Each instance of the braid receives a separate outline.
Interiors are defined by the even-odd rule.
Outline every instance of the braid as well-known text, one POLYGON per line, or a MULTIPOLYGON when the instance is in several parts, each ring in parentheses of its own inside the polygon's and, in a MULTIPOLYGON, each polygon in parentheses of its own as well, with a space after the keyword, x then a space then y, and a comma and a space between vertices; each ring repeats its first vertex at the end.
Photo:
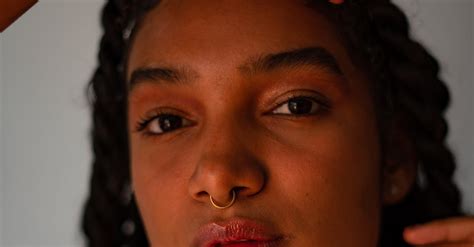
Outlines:
POLYGON ((411 38, 408 21, 404 13, 395 5, 389 1, 375 0, 368 0, 364 8, 366 19, 358 17, 358 21, 354 20, 354 10, 358 4, 348 4, 347 7, 352 13, 341 12, 341 17, 347 24, 350 20, 353 25, 346 25, 345 31, 354 46, 362 45, 363 49, 359 46, 357 50, 365 51, 364 60, 370 62, 369 66, 374 82, 376 105, 378 109, 378 116, 382 131, 382 138, 386 138, 387 125, 395 119, 395 115, 401 116, 402 121, 401 125, 415 146, 415 151, 419 160, 418 175, 424 180, 418 180, 404 201, 396 205, 384 208, 382 218, 382 227, 380 245, 385 247, 396 246, 409 246, 404 241, 402 236, 403 228, 410 225, 422 223, 436 219, 461 215, 460 202, 460 194, 453 180, 455 165, 454 157, 446 144, 446 138, 448 129, 444 114, 450 100, 447 86, 439 77, 440 66, 437 61, 422 45, 411 38), (356 22, 363 25, 353 28, 356 22), (362 23, 370 22, 368 26, 362 23))
POLYGON ((136 242, 138 246, 146 246, 146 239, 135 204, 127 193, 127 185, 130 180, 126 112, 126 86, 123 74, 123 60, 126 43, 123 38, 123 32, 128 25, 132 10, 124 1, 113 0, 106 3, 102 11, 102 26, 104 33, 100 42, 99 65, 94 74, 88 89, 90 100, 93 106, 92 121, 93 119, 92 137, 94 157, 90 187, 90 194, 83 211, 82 226, 84 232, 88 239, 88 246, 119 246, 126 242, 136 242), (131 236, 125 236, 122 232, 132 235, 134 231, 138 233, 131 236))
MULTIPOLYGON (((428 53, 424 47, 410 37, 408 20, 401 10, 388 0, 348 0, 340 6, 327 5, 318 0, 313 1, 335 15, 327 16, 340 24, 354 63, 364 66, 373 83, 373 92, 382 139, 386 138, 387 127, 395 120, 395 114, 403 118, 403 128, 414 144, 419 162, 419 177, 424 179, 418 180, 411 191, 401 203, 383 208, 379 246, 388 247, 408 246, 402 238, 403 228, 409 225, 446 217, 461 215, 459 191, 453 181, 455 162, 452 154, 445 142, 448 129, 444 114, 449 102, 449 93, 445 84, 439 77, 440 68, 436 59, 428 53)), ((88 239, 88 246, 121 246, 125 243, 129 246, 149 246, 142 222, 134 199, 129 190, 130 177, 127 129, 127 89, 124 72, 124 64, 134 34, 145 12, 158 3, 158 0, 109 0, 102 11, 102 26, 104 33, 100 43, 99 64, 88 87, 93 109, 93 121, 92 136, 94 157, 90 187, 89 197, 85 204, 82 219, 82 228, 88 239), (139 19, 133 30, 128 27, 139 19)), ((383 154, 387 151, 382 149, 383 154)))

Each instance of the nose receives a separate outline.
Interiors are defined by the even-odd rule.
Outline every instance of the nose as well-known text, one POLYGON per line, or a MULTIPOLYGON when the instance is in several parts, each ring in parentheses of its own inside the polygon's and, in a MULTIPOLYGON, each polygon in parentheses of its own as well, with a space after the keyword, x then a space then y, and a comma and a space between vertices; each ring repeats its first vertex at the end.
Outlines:
POLYGON ((232 201, 234 191, 238 203, 245 199, 255 196, 262 190, 265 184, 266 177, 264 168, 258 159, 256 155, 249 151, 244 141, 240 142, 236 136, 224 133, 223 129, 207 137, 207 141, 203 144, 204 147, 197 163, 189 184, 189 192, 194 200, 204 203, 210 203, 209 195, 217 205, 226 205, 232 201))

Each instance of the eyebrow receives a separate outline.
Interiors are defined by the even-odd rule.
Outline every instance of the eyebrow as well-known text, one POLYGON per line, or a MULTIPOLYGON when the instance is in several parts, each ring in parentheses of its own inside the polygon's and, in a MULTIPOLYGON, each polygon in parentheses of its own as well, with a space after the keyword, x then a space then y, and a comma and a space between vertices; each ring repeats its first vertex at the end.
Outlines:
MULTIPOLYGON (((335 57, 327 50, 321 47, 308 47, 299 49, 264 55, 251 59, 237 67, 242 74, 251 75, 287 68, 296 68, 308 66, 327 70, 331 73, 338 75, 343 75, 335 57)), ((197 79, 198 73, 190 68, 184 67, 179 68, 167 67, 141 67, 134 70, 131 75, 130 80, 128 84, 129 92, 139 84, 146 82, 173 84, 179 84, 186 85, 191 81, 197 79)))
POLYGON ((130 91, 139 84, 149 81, 156 82, 167 82, 170 84, 186 84, 192 77, 196 77, 197 73, 190 69, 182 67, 183 68, 159 67, 140 67, 132 72, 128 86, 130 91))
POLYGON ((316 67, 320 69, 326 69, 333 74, 342 75, 343 74, 334 56, 327 50, 321 47, 308 47, 294 50, 257 57, 256 59, 252 59, 238 68, 243 73, 253 75, 262 72, 268 72, 279 69, 288 68, 295 68, 307 66, 312 67, 316 67))

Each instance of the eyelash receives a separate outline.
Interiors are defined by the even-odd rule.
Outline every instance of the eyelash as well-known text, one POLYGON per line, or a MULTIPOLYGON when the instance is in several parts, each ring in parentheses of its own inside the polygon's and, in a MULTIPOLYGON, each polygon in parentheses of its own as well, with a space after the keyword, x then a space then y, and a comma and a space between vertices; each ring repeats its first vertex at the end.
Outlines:
POLYGON ((304 94, 293 94, 286 97, 285 100, 279 102, 272 106, 272 110, 268 111, 270 112, 265 113, 265 115, 280 115, 287 116, 295 118, 308 117, 321 114, 322 112, 327 111, 331 108, 331 105, 329 101, 323 96, 317 93, 318 97, 313 96, 309 96, 304 94), (295 114, 274 114, 273 112, 280 107, 284 105, 289 103, 290 101, 295 99, 304 99, 309 100, 315 103, 316 103, 319 108, 316 113, 303 114, 299 115, 295 114))
POLYGON ((174 131, 174 130, 157 134, 145 130, 151 122, 157 120, 161 117, 166 116, 174 116, 185 119, 184 118, 174 112, 165 110, 159 110, 155 112, 154 112, 152 116, 150 117, 145 117, 140 119, 135 128, 136 133, 137 132, 141 132, 145 136, 159 136, 166 133, 174 131))
MULTIPOLYGON (((301 94, 296 95, 290 95, 282 102, 275 104, 270 111, 263 115, 274 115, 287 116, 295 118, 309 117, 313 116, 318 115, 327 111, 331 108, 330 104, 326 98, 320 94, 319 97, 309 96, 301 94), (296 99, 304 99, 309 100, 317 104, 318 110, 317 108, 316 113, 302 114, 301 115, 295 114, 290 114, 272 113, 277 109, 286 104, 289 104, 291 100, 295 100, 296 99)), ((143 136, 157 137, 174 131, 185 127, 181 127, 168 131, 164 131, 158 134, 150 132, 145 130, 152 121, 159 120, 160 117, 167 116, 180 117, 178 118, 185 119, 183 117, 173 112, 164 110, 157 111, 150 117, 141 118, 137 124, 135 128, 136 132, 142 132, 143 136)), ((184 120, 189 122, 191 120, 184 120)))

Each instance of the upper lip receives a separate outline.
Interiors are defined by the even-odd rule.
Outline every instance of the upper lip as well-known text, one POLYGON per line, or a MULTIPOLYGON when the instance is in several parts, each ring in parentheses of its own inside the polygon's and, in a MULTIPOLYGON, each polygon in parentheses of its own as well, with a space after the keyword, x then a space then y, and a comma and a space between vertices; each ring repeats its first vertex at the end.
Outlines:
POLYGON ((257 246, 273 246, 284 239, 283 235, 279 234, 271 227, 263 224, 257 221, 241 218, 234 218, 229 220, 214 222, 204 225, 200 228, 196 237, 195 237, 193 246, 200 247, 213 247, 245 241, 251 241, 259 245, 257 246))

